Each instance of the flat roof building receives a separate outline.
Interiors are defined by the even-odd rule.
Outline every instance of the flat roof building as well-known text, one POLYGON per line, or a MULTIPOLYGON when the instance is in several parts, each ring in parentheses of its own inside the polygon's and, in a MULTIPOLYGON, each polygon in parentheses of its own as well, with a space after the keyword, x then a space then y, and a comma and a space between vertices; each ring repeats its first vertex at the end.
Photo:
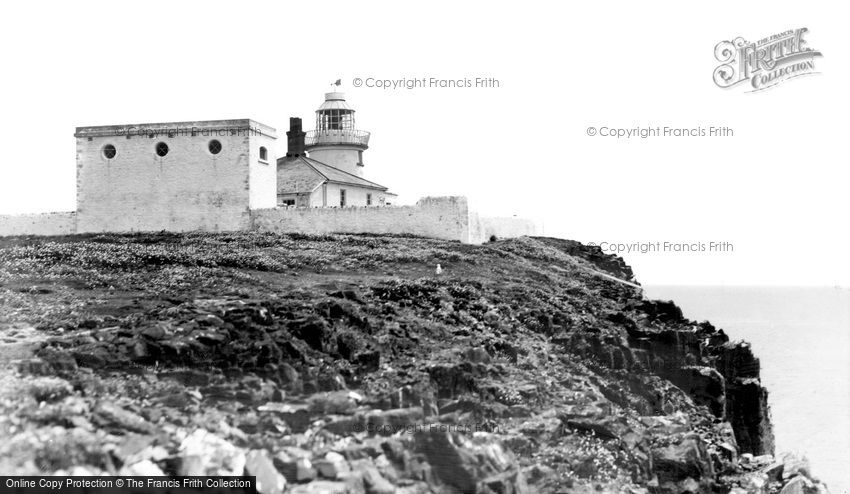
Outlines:
POLYGON ((77 232, 134 231, 189 231, 193 230, 222 231, 245 229, 250 224, 250 209, 274 207, 277 201, 277 173, 274 153, 275 129, 250 119, 239 119, 80 127, 76 128, 77 194, 77 232))

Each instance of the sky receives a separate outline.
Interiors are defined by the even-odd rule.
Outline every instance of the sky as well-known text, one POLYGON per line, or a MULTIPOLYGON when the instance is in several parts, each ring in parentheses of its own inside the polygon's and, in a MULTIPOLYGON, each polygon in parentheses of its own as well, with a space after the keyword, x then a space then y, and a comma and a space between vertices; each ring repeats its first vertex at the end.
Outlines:
POLYGON ((848 88, 847 6, 839 3, 763 2, 713 2, 700 7, 685 2, 422 2, 176 2, 154 0, 142 2, 13 2, 0 6, 0 36, 4 73, 0 81, 5 159, 0 167, 0 213, 67 211, 75 208, 75 126, 238 118, 251 118, 278 129, 277 155, 284 154, 289 116, 303 117, 308 130, 330 84, 339 78, 361 129, 372 131, 364 175, 400 194, 401 203, 413 203, 422 196, 465 195, 482 215, 530 217, 541 224, 544 234, 603 245, 657 243, 664 251, 623 254, 643 284, 728 285, 850 285, 847 216, 850 204, 846 151, 848 88), (715 45, 740 36, 751 42, 805 26, 807 45, 824 53, 816 62, 818 74, 795 79, 758 93, 719 88, 713 81, 715 45), (711 128, 731 128, 731 136, 620 138, 600 135, 602 128, 711 128), (439 80, 496 79, 495 87, 455 87, 379 88, 374 81, 426 78, 439 80), (705 251, 675 252, 682 243, 705 251), (711 241, 725 248, 711 252, 711 241))

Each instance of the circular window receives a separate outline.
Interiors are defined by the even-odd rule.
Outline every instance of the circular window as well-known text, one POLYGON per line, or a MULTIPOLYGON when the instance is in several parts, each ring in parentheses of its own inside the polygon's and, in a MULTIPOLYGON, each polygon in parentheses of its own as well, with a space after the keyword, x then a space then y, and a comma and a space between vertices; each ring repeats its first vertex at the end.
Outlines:
POLYGON ((107 144, 103 149, 102 151, 103 155, 106 159, 112 159, 116 156, 117 152, 115 146, 111 144, 107 144))
POLYGON ((217 154, 221 152, 222 148, 222 144, 217 140, 211 140, 208 145, 208 148, 211 154, 217 154))
POLYGON ((169 151, 169 148, 167 144, 163 142, 159 142, 156 146, 155 151, 156 149, 156 154, 161 157, 163 157, 167 155, 169 151))

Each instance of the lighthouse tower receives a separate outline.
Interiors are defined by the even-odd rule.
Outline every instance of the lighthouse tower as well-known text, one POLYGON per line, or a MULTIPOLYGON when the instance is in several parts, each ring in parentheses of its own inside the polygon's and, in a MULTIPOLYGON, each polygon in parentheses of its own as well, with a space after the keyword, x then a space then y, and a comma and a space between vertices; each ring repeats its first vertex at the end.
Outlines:
POLYGON ((325 93, 325 101, 316 111, 316 125, 315 130, 307 132, 305 138, 305 148, 311 158, 360 177, 363 175, 363 153, 368 147, 370 133, 356 129, 354 115, 355 111, 347 104, 343 93, 339 92, 325 93))

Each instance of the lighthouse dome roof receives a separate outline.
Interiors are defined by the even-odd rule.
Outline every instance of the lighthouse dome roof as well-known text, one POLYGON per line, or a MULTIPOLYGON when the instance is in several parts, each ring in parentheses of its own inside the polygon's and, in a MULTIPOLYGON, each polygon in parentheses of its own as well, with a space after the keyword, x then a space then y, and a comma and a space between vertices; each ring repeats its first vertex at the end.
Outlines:
POLYGON ((325 94, 325 100, 318 109, 319 112, 326 110, 347 110, 352 112, 354 111, 346 102, 344 93, 340 92, 330 92, 325 94))

